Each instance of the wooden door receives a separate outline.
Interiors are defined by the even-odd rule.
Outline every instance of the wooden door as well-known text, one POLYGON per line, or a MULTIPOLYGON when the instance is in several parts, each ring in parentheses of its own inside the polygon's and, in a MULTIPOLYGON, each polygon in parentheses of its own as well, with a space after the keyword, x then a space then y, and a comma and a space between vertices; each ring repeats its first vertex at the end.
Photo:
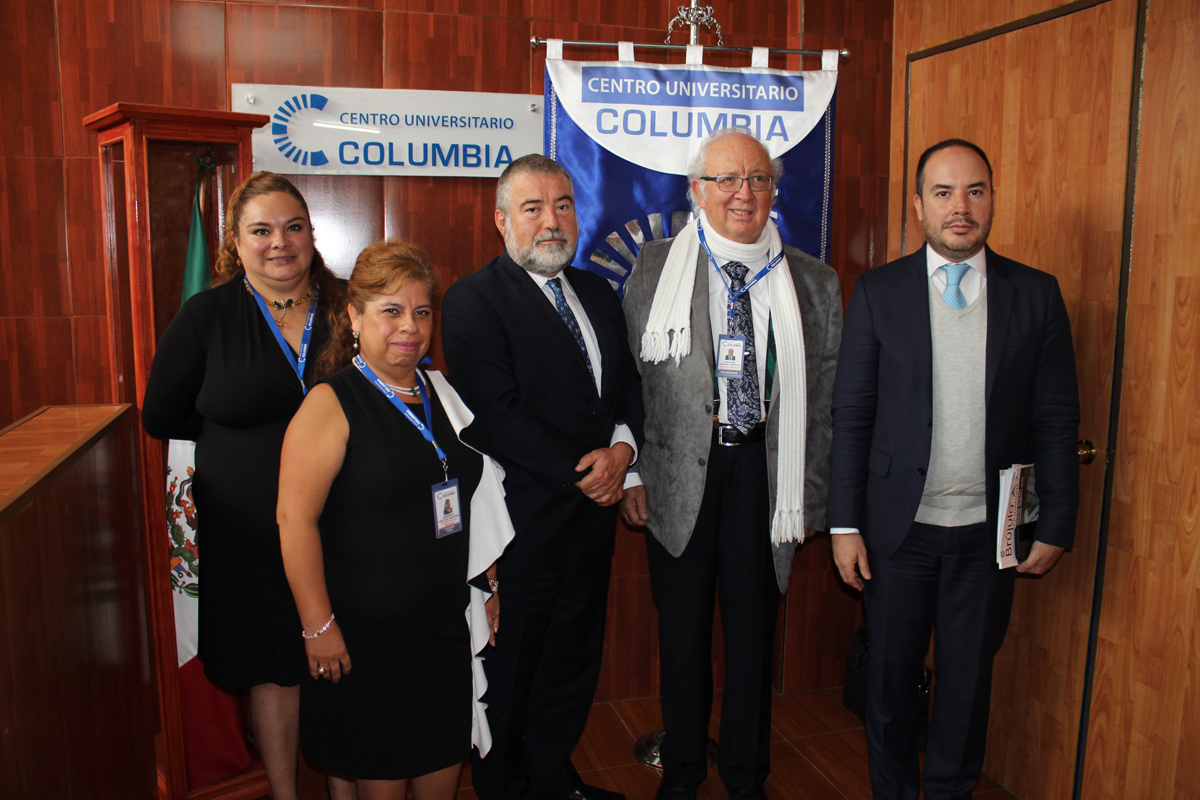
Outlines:
MULTIPOLYGON (((998 252, 1057 276, 1070 314, 1078 363, 1082 410, 1080 437, 1092 440, 1102 455, 1107 444, 1125 195, 1136 6, 1135 0, 1112 0, 1068 13, 1062 9, 909 56, 904 206, 900 252, 911 252, 923 241, 911 202, 916 160, 927 146, 948 137, 962 137, 980 144, 992 160, 997 196, 996 215, 989 243, 998 252)), ((1082 701, 1105 468, 1103 455, 1081 470, 1081 503, 1075 547, 1047 577, 1019 580, 1009 635, 997 661, 985 773, 1022 800, 1057 799, 1071 796, 1082 701)))

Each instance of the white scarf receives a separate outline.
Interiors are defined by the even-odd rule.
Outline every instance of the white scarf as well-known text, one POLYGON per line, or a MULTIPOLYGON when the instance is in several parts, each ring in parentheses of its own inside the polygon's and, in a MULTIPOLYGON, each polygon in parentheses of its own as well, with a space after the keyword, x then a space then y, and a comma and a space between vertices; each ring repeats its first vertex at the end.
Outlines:
MULTIPOLYGON (((777 348, 778 424, 779 436, 776 507, 771 526, 772 544, 804 541, 804 499, 807 410, 806 365, 801 316, 795 289, 786 259, 767 276, 771 314, 777 348)), ((706 241, 714 256, 731 261, 754 263, 782 250, 782 243, 775 223, 769 219, 758 241, 750 245, 735 242, 718 234, 709 223, 704 211, 700 210, 699 219, 689 223, 673 242, 662 271, 642 338, 641 359, 648 363, 658 363, 670 357, 678 364, 691 350, 690 313, 700 249, 698 224, 703 225, 706 241)))

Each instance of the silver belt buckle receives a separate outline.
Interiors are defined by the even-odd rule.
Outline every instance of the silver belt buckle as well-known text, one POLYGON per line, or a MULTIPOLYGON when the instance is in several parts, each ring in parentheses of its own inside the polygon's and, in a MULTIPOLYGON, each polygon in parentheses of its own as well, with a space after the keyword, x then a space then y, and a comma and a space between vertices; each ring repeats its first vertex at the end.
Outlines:
POLYGON ((726 441, 725 436, 726 432, 732 431, 737 433, 741 433, 736 426, 731 424, 720 424, 716 426, 717 428, 717 436, 718 444, 722 446, 738 446, 742 442, 732 441, 726 441))

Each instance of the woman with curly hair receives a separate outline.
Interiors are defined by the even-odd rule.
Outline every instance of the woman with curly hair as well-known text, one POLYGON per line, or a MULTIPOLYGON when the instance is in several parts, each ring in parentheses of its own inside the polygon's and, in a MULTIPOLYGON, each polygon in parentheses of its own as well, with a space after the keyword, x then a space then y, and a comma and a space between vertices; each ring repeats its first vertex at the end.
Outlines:
POLYGON ((308 207, 301 193, 284 176, 258 171, 236 188, 230 199, 213 288, 196 294, 184 304, 158 343, 141 412, 145 428, 153 437, 196 440, 194 495, 198 516, 197 544, 204 552, 204 572, 199 612, 199 654, 208 680, 226 691, 249 690, 252 728, 275 799, 294 800, 297 782, 299 681, 307 674, 299 617, 284 574, 275 515, 283 434, 316 376, 315 360, 327 342, 330 324, 345 307, 345 284, 330 272, 316 248, 308 207))

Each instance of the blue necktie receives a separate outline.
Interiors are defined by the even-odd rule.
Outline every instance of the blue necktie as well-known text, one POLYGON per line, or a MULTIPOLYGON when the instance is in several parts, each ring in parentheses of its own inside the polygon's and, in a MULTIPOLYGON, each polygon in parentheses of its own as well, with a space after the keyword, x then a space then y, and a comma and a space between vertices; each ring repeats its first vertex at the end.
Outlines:
MULTIPOLYGON (((749 293, 745 292, 733 303, 729 326, 729 334, 745 336, 745 344, 742 379, 728 379, 726 386, 727 414, 728 422, 745 433, 761 420, 761 406, 758 382, 752 308, 749 293)), ((740 262, 729 262, 723 267, 731 277, 730 287, 735 293, 744 286, 748 268, 740 262)))
POLYGON ((561 279, 556 277, 548 280, 546 285, 552 290, 556 309, 568 328, 582 352, 590 376, 595 380, 594 373, 578 321, 567 304, 561 286, 561 279))
POLYGON ((970 265, 963 263, 948 264, 943 267, 947 277, 947 285, 942 294, 943 299, 953 310, 964 310, 968 304, 960 286, 961 281, 967 270, 970 269, 970 265))

